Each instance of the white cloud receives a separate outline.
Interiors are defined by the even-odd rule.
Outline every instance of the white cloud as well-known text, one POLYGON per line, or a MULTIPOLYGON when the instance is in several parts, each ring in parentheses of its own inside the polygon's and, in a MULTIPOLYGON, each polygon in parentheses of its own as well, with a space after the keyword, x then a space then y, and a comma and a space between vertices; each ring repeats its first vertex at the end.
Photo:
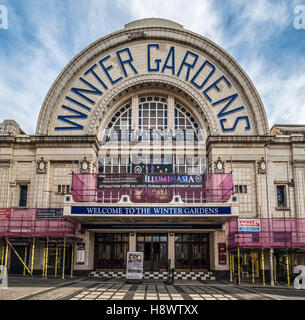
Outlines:
POLYGON ((147 18, 162 18, 172 20, 183 25, 184 28, 200 34, 216 42, 221 42, 222 33, 221 24, 221 18, 218 12, 213 9, 213 1, 209 0, 201 1, 203 0, 184 0, 170 1, 156 0, 152 1, 148 0, 131 0, 129 1, 119 0, 119 3, 129 11, 132 17, 132 20, 147 18))
POLYGON ((36 0, 30 1, 31 5, 24 9, 22 18, 9 9, 9 30, 11 37, 8 43, 1 43, 9 49, 9 54, 4 50, 0 50, 0 122, 6 118, 15 119, 27 133, 34 133, 38 116, 44 97, 61 70, 83 48, 99 38, 123 27, 128 22, 142 18, 157 17, 172 20, 181 24, 187 29, 207 37, 227 50, 238 60, 255 84, 267 110, 269 124, 276 122, 298 123, 305 122, 305 78, 302 74, 305 64, 304 60, 296 62, 298 54, 292 50, 285 51, 286 62, 291 61, 291 69, 288 73, 282 64, 271 63, 267 65, 267 55, 276 54, 270 46, 274 37, 279 35, 293 24, 293 6, 300 3, 296 0, 289 2, 283 0, 273 1, 259 0, 255 1, 233 0, 234 5, 230 9, 231 19, 229 33, 226 29, 227 14, 225 5, 216 7, 217 2, 210 0, 180 0, 176 1, 120 0, 111 2, 97 0, 85 1, 43 1, 38 4, 36 0))

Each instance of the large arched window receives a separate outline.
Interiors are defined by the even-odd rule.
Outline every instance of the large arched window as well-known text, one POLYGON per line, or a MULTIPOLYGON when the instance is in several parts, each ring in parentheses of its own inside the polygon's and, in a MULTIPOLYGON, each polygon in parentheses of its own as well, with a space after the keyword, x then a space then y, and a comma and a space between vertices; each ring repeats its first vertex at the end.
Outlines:
POLYGON ((198 174, 204 173, 206 168, 205 147, 199 147, 198 142, 198 136, 201 134, 200 139, 205 141, 196 118, 186 106, 172 97, 168 97, 159 95, 145 95, 137 97, 138 101, 137 105, 132 105, 136 100, 129 101, 120 107, 111 118, 106 127, 109 130, 105 136, 105 142, 111 141, 113 131, 119 144, 107 147, 107 143, 103 145, 104 154, 99 156, 100 166, 99 172, 114 173, 130 173, 139 170, 139 162, 136 166, 133 158, 138 156, 133 148, 139 142, 144 143, 144 148, 141 152, 141 161, 140 165, 142 172, 148 173, 158 169, 162 173, 198 174), (160 150, 157 152, 151 148, 150 141, 154 140, 154 130, 164 132, 172 132, 173 145, 172 149, 168 148, 169 144, 165 138, 160 143, 160 150), (187 135, 192 131, 194 134, 194 150, 188 149, 191 144, 187 139, 187 135), (118 147, 118 149, 113 157, 108 155, 118 147), (182 143, 178 144, 178 136, 182 139, 182 143), (128 143, 123 141, 127 138, 128 143), (129 143, 131 140, 133 144, 129 143))

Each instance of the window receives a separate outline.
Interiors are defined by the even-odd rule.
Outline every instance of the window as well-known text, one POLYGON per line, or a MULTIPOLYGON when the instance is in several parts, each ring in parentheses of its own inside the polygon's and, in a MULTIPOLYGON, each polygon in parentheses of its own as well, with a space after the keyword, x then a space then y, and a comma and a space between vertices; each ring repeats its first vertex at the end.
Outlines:
POLYGON ((139 104, 138 113, 139 118, 138 119, 138 125, 139 129, 145 129, 143 130, 153 129, 157 129, 161 130, 163 129, 167 129, 168 125, 168 108, 166 102, 168 101, 164 98, 162 99, 159 97, 145 97, 147 98, 142 97, 139 101, 144 103, 139 104))
POLYGON ((277 186, 277 207, 280 208, 286 207, 286 199, 285 190, 285 186, 281 185, 282 186, 277 186))
POLYGON ((70 192, 70 185, 58 185, 58 194, 65 195, 65 194, 69 194, 70 192))
POLYGON ((234 188, 234 193, 238 193, 243 194, 247 193, 247 185, 235 185, 234 188))
POLYGON ((20 190, 19 205, 21 207, 26 207, 27 203, 27 196, 28 186, 26 185, 22 186, 20 186, 20 190))

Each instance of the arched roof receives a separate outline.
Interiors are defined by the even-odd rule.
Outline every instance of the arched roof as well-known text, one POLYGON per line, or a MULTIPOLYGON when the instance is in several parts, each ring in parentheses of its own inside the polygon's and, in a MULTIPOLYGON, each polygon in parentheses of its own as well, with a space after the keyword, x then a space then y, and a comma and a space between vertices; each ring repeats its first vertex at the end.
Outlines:
POLYGON ((51 87, 42 105, 37 125, 36 133, 49 135, 64 134, 96 134, 103 119, 103 115, 128 92, 150 85, 170 91, 175 90, 188 97, 196 107, 200 109, 210 129, 208 134, 215 135, 246 135, 267 134, 269 130, 265 110, 259 95, 252 82, 237 62, 225 51, 212 41, 200 35, 184 29, 181 25, 168 20, 151 18, 132 22, 126 25, 124 29, 110 34, 96 41, 80 52, 62 71, 51 87))

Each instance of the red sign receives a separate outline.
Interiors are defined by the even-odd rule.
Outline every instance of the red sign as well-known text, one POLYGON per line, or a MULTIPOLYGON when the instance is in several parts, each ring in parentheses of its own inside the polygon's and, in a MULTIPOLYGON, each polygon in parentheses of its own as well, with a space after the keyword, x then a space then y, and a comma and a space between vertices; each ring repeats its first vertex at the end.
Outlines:
POLYGON ((8 208, 0 208, 0 220, 9 220, 10 216, 10 209, 8 208))
POLYGON ((218 252, 219 264, 221 265, 225 265, 226 263, 226 243, 218 243, 218 252))

